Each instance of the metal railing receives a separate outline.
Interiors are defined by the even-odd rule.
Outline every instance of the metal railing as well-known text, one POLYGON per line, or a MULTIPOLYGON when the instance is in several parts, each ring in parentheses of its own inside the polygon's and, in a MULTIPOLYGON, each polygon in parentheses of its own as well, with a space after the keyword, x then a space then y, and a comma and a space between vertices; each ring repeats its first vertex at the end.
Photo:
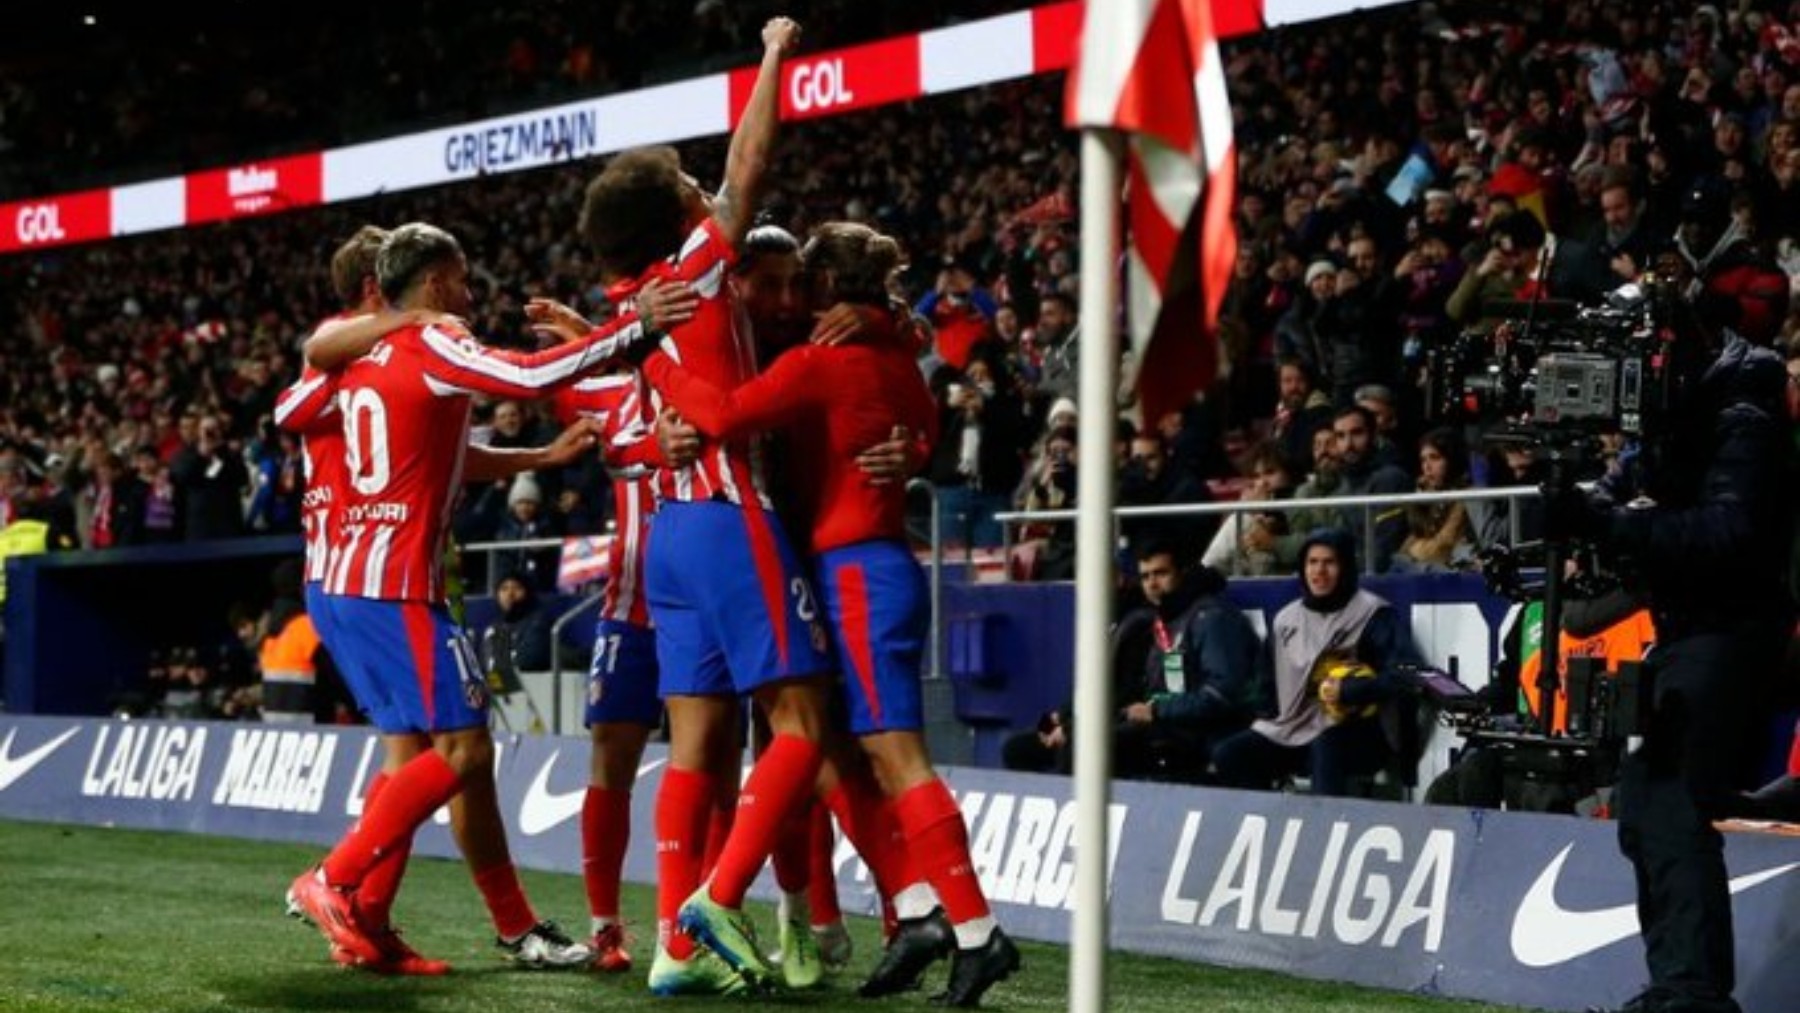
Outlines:
MULTIPOLYGON (((1283 513, 1309 509, 1361 511, 1364 568, 1372 563, 1378 509, 1460 502, 1503 501, 1507 504, 1510 539, 1516 543, 1520 536, 1518 501, 1541 496, 1536 486, 1505 487, 1402 494, 1367 495, 1277 500, 1254 500, 1125 507, 1114 509, 1115 541, 1122 522, 1140 518, 1175 518, 1257 513, 1283 513)), ((945 678, 945 640, 943 613, 946 550, 943 519, 937 487, 926 479, 915 479, 907 485, 908 494, 923 493, 930 502, 929 537, 930 547, 928 657, 927 679, 945 678)), ((552 728, 561 728, 566 654, 563 633, 571 622, 595 615, 603 593, 595 591, 558 615, 551 628, 552 728)), ((1080 511, 1072 509, 1003 512, 995 515, 1004 530, 1003 558, 1009 557, 1015 529, 1022 524, 1073 522, 1080 511)), ((497 554, 561 547, 563 539, 551 538, 509 542, 495 541, 462 545, 462 552, 486 552, 489 556, 489 593, 497 581, 497 568, 491 564, 497 554)), ((1010 581, 1011 569, 1004 567, 1010 581)))
POLYGON ((929 536, 931 567, 929 577, 930 612, 927 647, 929 660, 927 678, 938 679, 944 678, 944 663, 942 613, 942 598, 944 559, 941 512, 935 484, 923 478, 915 478, 906 485, 908 494, 921 490, 925 492, 930 505, 929 536))
POLYGON ((561 537, 511 541, 494 541, 470 543, 457 547, 465 556, 472 553, 482 553, 486 555, 485 578, 487 594, 493 594, 502 575, 501 568, 496 565, 496 558, 499 554, 556 548, 561 549, 566 539, 561 537))
MULTIPOLYGON (((1117 543, 1120 522, 1140 518, 1167 518, 1256 513, 1287 513, 1299 510, 1360 510, 1362 514, 1362 559, 1366 571, 1374 559, 1377 508, 1482 501, 1506 501, 1510 538, 1517 543, 1521 531, 1516 505, 1519 500, 1540 498, 1541 490, 1536 486, 1509 486, 1400 494, 1354 495, 1297 499, 1217 502, 1124 507, 1114 509, 1114 539, 1117 543)), ((1003 529, 1003 552, 1010 557, 1015 527, 1022 524, 1072 522, 1080 515, 1078 507, 1053 510, 1001 512, 995 515, 1003 529)))

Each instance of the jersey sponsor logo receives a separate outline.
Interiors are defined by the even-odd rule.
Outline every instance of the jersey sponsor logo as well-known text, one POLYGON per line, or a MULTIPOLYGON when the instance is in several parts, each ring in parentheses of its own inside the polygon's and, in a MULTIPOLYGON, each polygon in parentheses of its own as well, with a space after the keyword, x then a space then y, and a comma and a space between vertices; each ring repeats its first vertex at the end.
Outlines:
POLYGON ((50 756, 61 746, 79 732, 79 728, 71 728, 43 743, 17 756, 12 754, 17 728, 8 730, 4 741, 0 743, 0 792, 4 790, 23 777, 50 756))
POLYGON ((134 724, 100 725, 81 783, 82 796, 157 801, 192 801, 208 735, 205 729, 178 725, 134 724))
MULTIPOLYGON (((550 756, 539 769, 528 786, 520 810, 519 829, 526 836, 537 836, 579 815, 585 800, 588 785, 584 783, 580 788, 561 792, 552 790, 549 785, 550 772, 557 762, 560 750, 550 756)), ((640 763, 635 776, 640 778, 666 764, 665 758, 640 763)))
POLYGON ((252 729, 233 732, 226 764, 212 795, 212 804, 230 807, 302 813, 319 813, 328 786, 337 742, 337 735, 329 733, 252 729))
POLYGON ((1429 954, 1439 952, 1447 917, 1456 842, 1455 832, 1440 828, 1427 831, 1422 840, 1410 840, 1393 826, 1377 824, 1356 829, 1341 819, 1324 826, 1303 817, 1288 817, 1277 831, 1263 815, 1243 815, 1227 848, 1195 848, 1205 818, 1202 811, 1187 812, 1160 900, 1163 921, 1207 927, 1219 925, 1271 937, 1324 939, 1351 946, 1375 945, 1392 950, 1405 942, 1429 954), (1183 892, 1191 885, 1204 885, 1198 893, 1183 892))
MULTIPOLYGON (((1513 957, 1528 968, 1548 968, 1571 961, 1640 934, 1636 901, 1596 908, 1579 909, 1567 907, 1556 898, 1556 887, 1574 845, 1568 844, 1550 861, 1527 891, 1514 915, 1510 937, 1513 957)), ((1800 863, 1791 863, 1730 879, 1728 888, 1734 895, 1800 868, 1800 863)))

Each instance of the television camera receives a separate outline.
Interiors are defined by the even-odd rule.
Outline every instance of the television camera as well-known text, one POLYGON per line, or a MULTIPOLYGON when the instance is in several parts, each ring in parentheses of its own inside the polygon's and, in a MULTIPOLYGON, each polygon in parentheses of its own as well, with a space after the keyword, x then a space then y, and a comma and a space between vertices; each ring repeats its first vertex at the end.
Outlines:
MULTIPOLYGON (((1482 426, 1488 444, 1529 448, 1545 466, 1545 496, 1568 495, 1599 459, 1605 435, 1637 440, 1642 447, 1653 447, 1666 436, 1677 390, 1674 355, 1681 301, 1672 282, 1651 276, 1621 287, 1595 306, 1539 299, 1488 306, 1489 315, 1503 318, 1492 330, 1467 331, 1428 354, 1426 365, 1427 412, 1439 421, 1482 426)), ((1527 587, 1521 579, 1517 554, 1483 559, 1497 594, 1543 602, 1542 644, 1558 644, 1565 588, 1564 561, 1583 548, 1549 538, 1530 553, 1542 563, 1542 580, 1527 587)), ((1557 665, 1542 665, 1534 688, 1540 717, 1535 733, 1547 736, 1560 680, 1557 665)))
POLYGON ((1467 331, 1426 354, 1426 401, 1429 414, 1441 421, 1493 425, 1491 440, 1573 452, 1591 445, 1604 433, 1654 440, 1668 412, 1673 391, 1668 347, 1675 337, 1674 286, 1654 278, 1622 286, 1597 306, 1583 307, 1561 299, 1489 304, 1505 319, 1489 331, 1467 331))

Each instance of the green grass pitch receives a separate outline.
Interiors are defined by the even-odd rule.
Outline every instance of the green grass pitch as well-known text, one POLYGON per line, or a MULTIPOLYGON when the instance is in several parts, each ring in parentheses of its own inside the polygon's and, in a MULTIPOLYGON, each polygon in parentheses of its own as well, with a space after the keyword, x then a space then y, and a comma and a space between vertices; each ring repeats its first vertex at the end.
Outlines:
MULTIPOLYGON (((625 918, 640 930, 633 942, 639 968, 627 976, 514 971, 499 959, 482 903, 459 863, 419 859, 409 869, 394 916, 418 950, 453 961, 455 973, 442 979, 395 979, 340 969, 327 960, 325 944, 315 930, 281 916, 281 898, 289 880, 320 854, 312 847, 180 834, 0 821, 0 1011, 168 1011, 350 1011, 410 1013, 752 1009, 930 1010, 921 994, 870 1002, 854 997, 854 980, 836 980, 816 992, 746 1000, 654 999, 642 982, 650 957, 653 893, 647 888, 627 886, 625 918)), ((1475 1013, 1499 1008, 1116 953, 1109 960, 1109 1009, 1150 1013, 1278 1013, 1328 1010, 1332 1013, 1475 1013)), ((1055 1010, 1067 1007, 1067 953, 1063 947, 1024 942, 1025 971, 989 994, 984 1007, 995 1010, 1055 1010)), ((525 872, 526 887, 541 916, 556 918, 574 935, 586 931, 585 899, 578 876, 525 872)), ((876 949, 877 925, 868 919, 851 919, 858 948, 854 971, 866 973, 876 949)), ((941 968, 926 980, 928 991, 941 982, 941 968)), ((771 938, 770 911, 757 912, 771 938)))

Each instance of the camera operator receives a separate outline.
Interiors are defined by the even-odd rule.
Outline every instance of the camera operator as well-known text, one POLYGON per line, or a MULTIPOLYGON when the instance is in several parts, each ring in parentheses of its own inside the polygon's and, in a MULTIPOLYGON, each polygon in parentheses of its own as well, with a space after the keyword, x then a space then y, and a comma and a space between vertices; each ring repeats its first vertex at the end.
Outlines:
POLYGON ((1680 335, 1669 348, 1675 385, 1664 437, 1646 443, 1643 489, 1547 490, 1546 531, 1550 538, 1588 542, 1624 561, 1649 595, 1657 642, 1645 665, 1648 696, 1641 743, 1623 762, 1618 797, 1621 850, 1634 866, 1651 985, 1622 1009, 1639 1013, 1734 1013, 1734 944, 1722 838, 1711 822, 1725 811, 1748 771, 1747 745, 1755 743, 1754 718, 1773 681, 1794 614, 1782 573, 1794 507, 1785 477, 1789 438, 1783 405, 1785 374, 1780 356, 1739 334, 1739 322, 1758 323, 1766 295, 1758 287, 1751 300, 1715 290, 1702 292, 1692 307, 1678 307, 1680 335))

